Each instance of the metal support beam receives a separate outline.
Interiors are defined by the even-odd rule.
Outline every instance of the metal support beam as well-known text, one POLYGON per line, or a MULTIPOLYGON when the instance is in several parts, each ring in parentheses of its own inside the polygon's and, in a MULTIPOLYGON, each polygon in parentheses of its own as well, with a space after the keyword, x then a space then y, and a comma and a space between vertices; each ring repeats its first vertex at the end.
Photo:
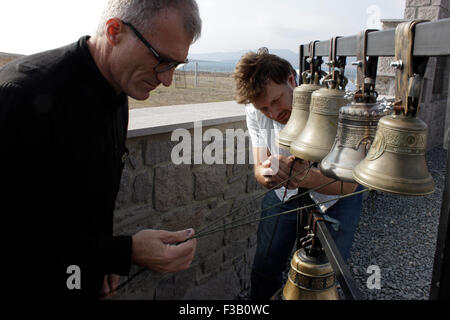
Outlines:
MULTIPOLYGON (((418 24, 415 28, 414 50, 413 52, 414 56, 441 56, 450 55, 450 18, 431 22, 426 22, 418 24)), ((367 56, 395 56, 395 29, 390 29, 370 33, 368 37, 367 56)), ((341 38, 337 40, 337 56, 356 56, 357 49, 356 48, 357 37, 356 35, 341 38)), ((329 56, 330 40, 325 41, 321 41, 316 44, 316 56, 329 56)), ((302 44, 304 56, 309 56, 309 51, 308 44, 302 44)))
MULTIPOLYGON (((324 221, 320 220, 317 221, 316 232, 321 244, 334 271, 337 279, 340 285, 347 300, 362 300, 364 299, 363 295, 355 283, 348 267, 344 261, 331 235, 328 230, 326 225, 324 221)), ((320 215, 314 214, 317 219, 320 215)))
MULTIPOLYGON (((434 300, 439 299, 450 299, 450 237, 449 233, 450 229, 450 203, 449 205, 450 197, 450 146, 448 150, 446 175, 443 195, 437 240, 431 287, 430 294, 430 299, 434 300)), ((450 132, 449 134, 449 147, 450 145, 450 132)))

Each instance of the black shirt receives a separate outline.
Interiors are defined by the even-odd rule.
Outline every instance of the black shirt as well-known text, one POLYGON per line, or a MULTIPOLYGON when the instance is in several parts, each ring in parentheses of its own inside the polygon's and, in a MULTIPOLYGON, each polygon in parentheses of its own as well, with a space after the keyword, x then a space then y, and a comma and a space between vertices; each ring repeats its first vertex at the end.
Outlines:
POLYGON ((17 59, 0 69, 0 208, 2 223, 2 274, 7 283, 1 290, 14 296, 35 297, 83 297, 98 298, 104 275, 113 273, 127 276, 131 262, 131 236, 113 236, 113 211, 118 191, 126 152, 125 142, 128 123, 128 100, 125 94, 118 95, 102 75, 89 52, 86 36, 73 44, 57 49, 17 59), (72 264, 80 268, 81 289, 68 289, 67 282, 72 273, 67 270, 72 264))

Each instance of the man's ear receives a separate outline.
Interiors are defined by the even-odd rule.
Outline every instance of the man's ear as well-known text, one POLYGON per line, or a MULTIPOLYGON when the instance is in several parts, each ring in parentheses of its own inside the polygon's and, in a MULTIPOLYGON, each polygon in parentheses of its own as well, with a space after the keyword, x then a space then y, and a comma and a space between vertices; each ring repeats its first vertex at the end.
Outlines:
POLYGON ((290 76, 288 78, 288 83, 292 86, 290 87, 295 88, 297 87, 297 83, 296 78, 294 74, 290 74, 290 76))
POLYGON ((116 45, 119 41, 120 35, 124 29, 124 25, 120 19, 116 18, 110 18, 106 23, 106 36, 108 41, 112 46, 116 45))

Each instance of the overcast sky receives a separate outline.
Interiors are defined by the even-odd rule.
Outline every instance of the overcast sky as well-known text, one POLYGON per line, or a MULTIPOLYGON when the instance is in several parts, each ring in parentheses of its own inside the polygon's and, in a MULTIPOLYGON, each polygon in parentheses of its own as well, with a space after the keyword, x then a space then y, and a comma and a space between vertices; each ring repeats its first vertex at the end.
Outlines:
MULTIPOLYGON (((274 49, 290 49, 297 53, 299 44, 307 43, 312 40, 327 40, 333 36, 341 36, 352 35, 368 27, 378 27, 379 19, 402 19, 406 0, 343 0, 339 1, 323 0, 197 0, 203 22, 202 37, 191 48, 190 53, 227 52, 258 48, 264 46, 274 49)), ((65 45, 73 42, 83 35, 92 35, 96 28, 99 17, 107 0, 0 0, 0 52, 29 54, 65 45)))

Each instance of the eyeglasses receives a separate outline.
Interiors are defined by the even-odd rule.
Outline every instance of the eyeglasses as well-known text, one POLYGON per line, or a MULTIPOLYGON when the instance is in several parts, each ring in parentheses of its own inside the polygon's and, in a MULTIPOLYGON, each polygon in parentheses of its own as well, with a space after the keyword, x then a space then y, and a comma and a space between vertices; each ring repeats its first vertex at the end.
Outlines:
POLYGON ((161 73, 172 69, 177 67, 178 65, 187 63, 190 61, 187 59, 182 62, 176 61, 162 57, 150 44, 143 36, 140 32, 138 32, 134 26, 130 23, 123 21, 122 22, 122 23, 128 26, 148 49, 152 52, 153 56, 158 60, 158 62, 153 68, 153 70, 157 73, 161 73))

